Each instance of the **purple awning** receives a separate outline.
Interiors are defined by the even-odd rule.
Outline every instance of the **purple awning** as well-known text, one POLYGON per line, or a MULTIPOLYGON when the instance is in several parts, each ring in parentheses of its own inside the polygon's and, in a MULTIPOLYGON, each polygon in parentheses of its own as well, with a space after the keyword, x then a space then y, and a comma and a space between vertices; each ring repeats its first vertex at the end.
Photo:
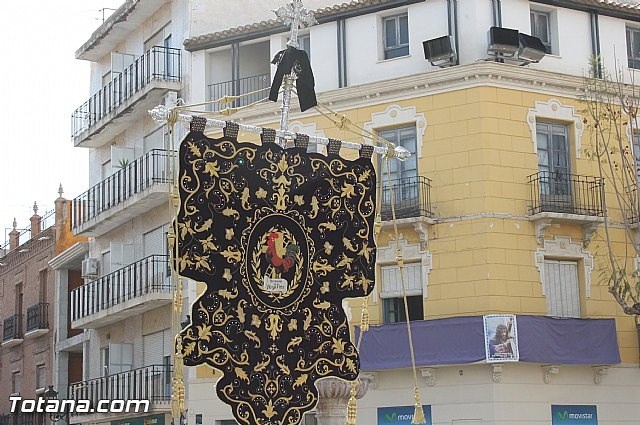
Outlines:
MULTIPOLYGON (((520 361, 524 362, 558 364, 620 364, 620 359, 614 319, 563 319, 539 316, 518 316, 517 320, 520 361)), ((416 361, 417 366, 476 363, 485 359, 483 316, 473 316, 417 321, 411 322, 416 361)), ((372 326, 363 337, 360 353, 361 357, 362 370, 377 370, 409 367, 411 365, 407 333, 405 323, 372 326)))

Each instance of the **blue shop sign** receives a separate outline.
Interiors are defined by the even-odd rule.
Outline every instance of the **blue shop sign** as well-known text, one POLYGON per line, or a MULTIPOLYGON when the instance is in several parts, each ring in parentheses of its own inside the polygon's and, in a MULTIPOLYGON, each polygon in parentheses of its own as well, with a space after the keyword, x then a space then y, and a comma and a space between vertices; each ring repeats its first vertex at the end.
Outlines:
MULTIPOLYGON (((377 409, 378 425, 411 425, 414 413, 415 406, 401 406, 399 407, 382 407, 377 409)), ((426 420, 426 425, 432 425, 431 412, 431 405, 423 405, 423 409, 426 420)))
POLYGON ((551 405, 552 425, 598 425, 597 413, 597 409, 596 405, 551 405))

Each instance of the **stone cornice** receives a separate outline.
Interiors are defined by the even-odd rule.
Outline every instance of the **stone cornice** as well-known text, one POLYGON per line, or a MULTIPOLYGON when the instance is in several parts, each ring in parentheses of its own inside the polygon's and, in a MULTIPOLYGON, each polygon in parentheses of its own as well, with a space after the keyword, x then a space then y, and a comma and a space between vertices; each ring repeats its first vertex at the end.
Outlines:
MULTIPOLYGON (((478 87, 494 87, 531 92, 576 99, 584 93, 584 79, 580 77, 502 63, 488 62, 481 62, 391 79, 319 93, 318 101, 336 110, 346 110, 433 95, 452 91, 478 87)), ((234 114, 231 119, 244 123, 265 124, 279 121, 280 104, 275 102, 266 102, 234 114)), ((313 109, 303 113, 297 112, 297 102, 294 101, 291 118, 294 120, 318 115, 313 109)))
POLYGON ((89 250, 89 242, 78 242, 67 249, 49 261, 49 266, 53 269, 62 269, 68 262, 77 260, 85 255, 89 250))
POLYGON ((19 246, 0 259, 0 276, 4 275, 13 270, 15 267, 23 265, 36 255, 49 248, 55 247, 55 227, 51 226, 38 234, 36 237, 32 238, 19 246))

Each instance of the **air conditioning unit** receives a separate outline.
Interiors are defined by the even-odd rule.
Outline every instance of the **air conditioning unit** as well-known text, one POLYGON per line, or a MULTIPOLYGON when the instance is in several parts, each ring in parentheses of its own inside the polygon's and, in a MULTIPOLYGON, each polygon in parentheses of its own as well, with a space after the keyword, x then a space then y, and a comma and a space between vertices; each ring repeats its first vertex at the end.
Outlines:
POLYGON ((99 263, 98 259, 94 258, 88 258, 82 261, 82 277, 85 278, 97 277, 98 273, 99 263))
POLYGON ((169 91, 171 92, 166 93, 163 98, 163 103, 167 108, 174 107, 177 105, 178 96, 177 98, 177 92, 173 91, 169 91))

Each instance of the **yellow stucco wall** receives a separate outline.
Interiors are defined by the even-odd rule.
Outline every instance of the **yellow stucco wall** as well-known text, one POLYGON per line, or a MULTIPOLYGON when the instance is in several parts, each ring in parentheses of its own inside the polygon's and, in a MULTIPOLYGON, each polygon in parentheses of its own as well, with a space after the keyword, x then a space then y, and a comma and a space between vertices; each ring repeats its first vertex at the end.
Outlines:
MULTIPOLYGON (((484 86, 374 105, 340 112, 360 127, 372 120, 372 114, 384 112, 389 106, 414 107, 417 114, 424 114, 426 125, 418 164, 419 174, 431 179, 431 202, 437 221, 428 227, 428 250, 432 256, 432 268, 428 276, 428 295, 424 301, 425 318, 429 319, 462 315, 478 315, 500 313, 543 315, 547 313, 546 299, 542 292, 541 277, 535 262, 535 251, 541 247, 535 239, 535 223, 529 220, 530 187, 526 178, 538 171, 538 160, 526 114, 537 103, 556 99, 562 106, 572 106, 576 115, 582 116, 583 105, 576 99, 520 90, 484 86)), ((621 356, 624 363, 638 363, 638 335, 634 318, 626 315, 613 299, 601 277, 607 258, 602 224, 586 249, 594 258, 589 299, 585 295, 585 275, 580 276, 582 317, 616 319, 621 356)), ((597 163, 582 153, 590 145, 590 135, 587 128, 581 136, 581 156, 577 159, 576 132, 570 129, 571 173, 583 176, 598 176, 597 163)), ((303 124, 313 123, 328 137, 362 143, 363 136, 339 129, 323 116, 299 119, 303 124)), ((545 232, 545 239, 553 240, 555 236, 570 237, 573 242, 583 243, 582 226, 574 223, 554 223, 545 232)), ((635 254, 620 227, 611 229, 616 257, 626 258, 632 268, 635 254)), ((372 324, 382 323, 382 303, 370 297, 369 308, 372 324)), ((400 233, 411 243, 419 243, 420 238, 414 229, 403 227, 400 233)), ((359 324, 361 300, 352 300, 353 324, 359 324)), ((385 229, 378 239, 378 246, 388 246, 394 236, 385 229)), ((620 213, 612 202, 608 202, 611 219, 620 221, 620 213)), ((604 181, 607 200, 614 198, 610 182, 604 181)), ((197 374, 199 378, 212 377, 211 372, 200 367, 197 374)), ((278 127, 277 123, 264 124, 278 127)))

